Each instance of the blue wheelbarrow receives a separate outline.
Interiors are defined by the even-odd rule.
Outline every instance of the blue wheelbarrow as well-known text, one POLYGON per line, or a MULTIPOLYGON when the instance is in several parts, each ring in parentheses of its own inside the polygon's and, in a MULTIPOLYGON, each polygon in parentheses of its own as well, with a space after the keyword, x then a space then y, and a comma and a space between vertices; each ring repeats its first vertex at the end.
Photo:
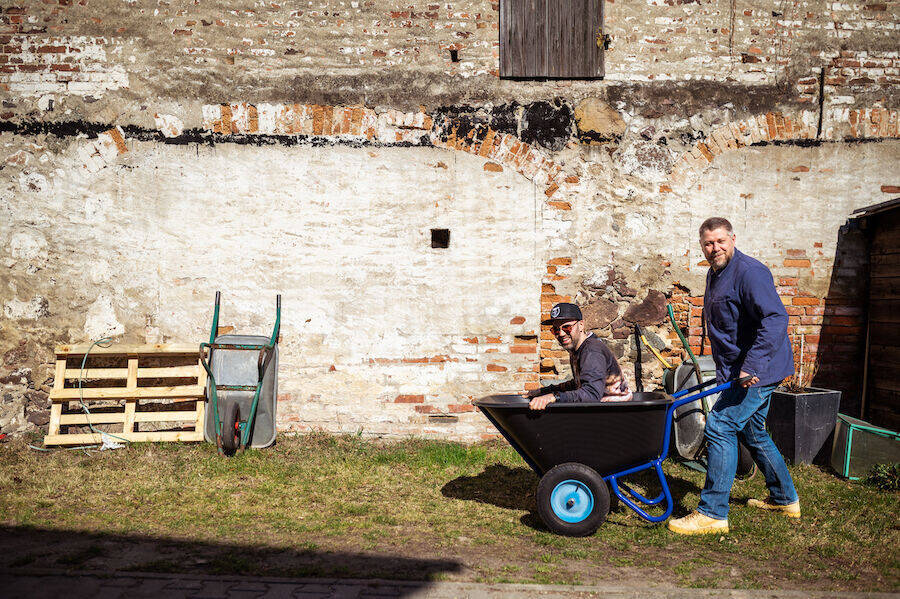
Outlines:
POLYGON ((708 388, 716 382, 711 380, 669 396, 659 392, 637 392, 629 402, 552 403, 543 411, 529 410, 528 399, 520 395, 494 395, 477 400, 475 404, 540 478, 536 495, 538 513, 547 527, 555 533, 567 536, 590 536, 604 522, 609 511, 612 494, 644 519, 654 523, 662 522, 671 515, 674 505, 662 465, 669 453, 670 434, 674 412, 680 406, 720 392, 745 380, 741 379, 708 388), (646 498, 623 482, 624 477, 649 469, 655 470, 662 489, 657 498, 646 498), (644 509, 664 503, 666 509, 661 515, 653 516, 644 509))

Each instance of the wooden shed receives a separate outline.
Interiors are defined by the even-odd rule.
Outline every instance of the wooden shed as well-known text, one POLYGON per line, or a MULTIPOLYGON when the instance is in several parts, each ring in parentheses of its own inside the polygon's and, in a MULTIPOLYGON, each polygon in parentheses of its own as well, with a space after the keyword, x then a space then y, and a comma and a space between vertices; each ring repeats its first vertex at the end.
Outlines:
POLYGON ((867 305, 867 328, 864 364, 864 384, 862 394, 862 415, 867 421, 894 430, 900 430, 900 333, 900 197, 889 201, 856 210, 853 214, 859 218, 861 226, 867 233, 869 258, 869 279, 867 305))

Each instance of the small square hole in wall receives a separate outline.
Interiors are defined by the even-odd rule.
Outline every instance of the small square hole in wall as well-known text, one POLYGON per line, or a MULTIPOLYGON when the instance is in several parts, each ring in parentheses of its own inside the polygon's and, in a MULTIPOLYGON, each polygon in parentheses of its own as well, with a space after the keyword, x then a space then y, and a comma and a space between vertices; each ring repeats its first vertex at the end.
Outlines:
POLYGON ((452 49, 448 52, 450 52, 450 56, 451 62, 455 63, 459 62, 459 58, 458 51, 457 49, 452 49))
POLYGON ((431 229, 431 248, 448 248, 450 241, 450 233, 449 229, 431 229))

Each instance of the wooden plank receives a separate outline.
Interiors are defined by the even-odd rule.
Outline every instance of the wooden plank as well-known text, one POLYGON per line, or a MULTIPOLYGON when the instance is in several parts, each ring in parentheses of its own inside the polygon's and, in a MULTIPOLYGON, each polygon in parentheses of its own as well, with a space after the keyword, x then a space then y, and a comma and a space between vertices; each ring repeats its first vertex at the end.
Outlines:
POLYGON ((597 77, 605 77, 605 49, 604 36, 606 29, 604 25, 605 19, 605 4, 604 0, 595 0, 596 8, 592 8, 592 14, 598 15, 598 20, 594 25, 596 32, 600 37, 600 45, 596 48, 596 52, 594 56, 594 63, 593 67, 597 77))
POLYGON ((196 405, 194 427, 195 425, 195 430, 199 431, 203 433, 204 426, 205 410, 205 401, 200 401, 198 400, 196 405))
POLYGON ((525 71, 529 77, 546 77, 549 71, 547 51, 549 32, 546 17, 546 13, 548 9, 549 0, 527 0, 528 9, 524 12, 522 24, 523 42, 525 49, 523 56, 525 63, 525 71))
POLYGON ((890 371, 884 369, 880 370, 874 370, 870 372, 870 384, 873 391, 878 390, 884 390, 892 392, 900 392, 900 378, 897 377, 900 375, 900 369, 890 371))
POLYGON ((874 300, 891 299, 900 299, 900 277, 892 277, 888 278, 873 278, 870 282, 870 299, 874 300))
MULTIPOLYGON (((158 378, 190 378, 199 376, 198 366, 189 365, 185 366, 137 368, 137 379, 158 378)), ((85 369, 83 374, 79 368, 65 369, 65 379, 70 380, 76 380, 80 378, 87 380, 123 380, 127 379, 128 372, 127 368, 103 368, 85 369)), ((200 365, 199 369, 205 377, 205 372, 200 365)))
POLYGON ((191 399, 203 397, 205 392, 204 388, 198 385, 187 385, 183 386, 155 387, 146 387, 134 389, 120 388, 96 388, 52 390, 50 396, 51 401, 62 401, 77 400, 82 397, 86 399, 147 399, 178 398, 191 399))
POLYGON ((900 362, 900 338, 894 342, 898 344, 893 346, 885 345, 876 345, 874 344, 870 345, 869 352, 870 357, 873 356, 877 356, 882 360, 900 362))
MULTIPOLYGON (((66 369, 66 359, 57 359, 55 367, 54 385, 51 392, 64 389, 65 378, 64 374, 66 369)), ((55 434, 59 433, 61 410, 61 405, 57 404, 51 404, 50 418, 48 430, 49 434, 55 434)))
POLYGON ((120 356, 148 354, 185 355, 199 355, 199 344, 117 344, 107 347, 95 346, 91 348, 90 344, 76 344, 74 345, 61 345, 56 347, 55 351, 57 356, 64 356, 83 355, 89 351, 89 355, 120 356))
MULTIPOLYGON (((129 416, 124 412, 94 412, 90 414, 63 414, 60 418, 60 424, 67 425, 107 424, 124 423, 129 416)), ((140 422, 195 422, 197 418, 197 410, 180 410, 178 411, 144 412, 136 412, 131 415, 132 424, 140 422)), ((117 435, 120 433, 112 433, 117 435)))
POLYGON ((900 322, 900 299, 885 299, 883 300, 870 300, 868 308, 868 320, 873 323, 887 323, 900 322))
POLYGON ((197 381, 198 385, 205 388, 207 385, 207 381, 208 375, 205 369, 202 364, 202 359, 198 359, 198 363, 196 367, 197 371, 197 381))
POLYGON ((60 418, 60 424, 64 425, 111 424, 124 422, 125 418, 124 412, 101 412, 93 413, 89 414, 80 413, 76 414, 63 414, 60 418))
MULTIPOLYGON (((129 357, 128 362, 126 388, 132 391, 136 391, 138 382, 138 357, 129 357)), ((125 416, 123 426, 123 432, 127 433, 134 431, 135 418, 134 420, 137 399, 126 400, 125 409, 125 416)))
MULTIPOLYGON (((132 442, 186 442, 203 441, 202 431, 158 431, 156 432, 146 432, 114 433, 116 437, 120 437, 132 442)), ((48 446, 57 445, 67 445, 98 444, 103 442, 101 434, 88 433, 84 434, 49 435, 44 438, 44 444, 48 446)))

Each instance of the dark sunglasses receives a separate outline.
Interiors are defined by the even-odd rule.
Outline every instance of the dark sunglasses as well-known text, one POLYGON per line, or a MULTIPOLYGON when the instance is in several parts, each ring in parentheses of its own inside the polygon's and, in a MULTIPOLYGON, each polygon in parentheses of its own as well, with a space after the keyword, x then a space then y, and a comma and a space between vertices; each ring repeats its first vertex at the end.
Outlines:
POLYGON ((571 332, 577 323, 569 323, 571 324, 557 325, 551 325, 551 332, 554 334, 559 334, 561 331, 567 334, 571 334, 571 332))

